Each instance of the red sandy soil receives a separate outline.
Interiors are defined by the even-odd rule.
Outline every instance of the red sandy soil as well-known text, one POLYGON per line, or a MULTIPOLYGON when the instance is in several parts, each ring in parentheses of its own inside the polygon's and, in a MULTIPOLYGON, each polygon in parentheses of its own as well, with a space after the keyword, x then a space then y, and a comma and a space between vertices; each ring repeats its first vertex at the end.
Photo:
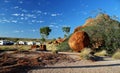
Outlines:
POLYGON ((11 52, 7 51, 9 52, 4 52, 0 53, 0 73, 27 73, 28 71, 37 67, 43 67, 47 65, 52 65, 56 63, 60 63, 66 61, 70 62, 74 62, 75 60, 66 55, 62 54, 56 54, 45 52, 21 52, 13 51, 11 52))

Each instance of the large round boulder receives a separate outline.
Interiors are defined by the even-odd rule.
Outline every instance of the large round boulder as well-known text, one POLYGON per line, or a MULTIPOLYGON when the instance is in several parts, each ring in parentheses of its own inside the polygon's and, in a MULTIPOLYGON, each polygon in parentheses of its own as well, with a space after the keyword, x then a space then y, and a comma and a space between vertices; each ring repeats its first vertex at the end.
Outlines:
POLYGON ((69 45, 74 51, 79 52, 86 47, 88 47, 90 43, 90 41, 89 37, 87 33, 83 31, 79 31, 74 33, 73 34, 69 39, 68 43, 69 45))
POLYGON ((74 29, 74 33, 80 31, 83 27, 84 26, 79 26, 74 29))

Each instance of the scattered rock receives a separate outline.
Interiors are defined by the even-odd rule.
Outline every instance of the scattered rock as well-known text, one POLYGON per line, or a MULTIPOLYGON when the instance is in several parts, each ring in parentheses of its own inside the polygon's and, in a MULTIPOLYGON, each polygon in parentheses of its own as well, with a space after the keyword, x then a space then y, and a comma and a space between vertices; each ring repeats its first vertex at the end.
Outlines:
POLYGON ((46 51, 46 45, 40 45, 40 49, 38 50, 42 51, 46 51))

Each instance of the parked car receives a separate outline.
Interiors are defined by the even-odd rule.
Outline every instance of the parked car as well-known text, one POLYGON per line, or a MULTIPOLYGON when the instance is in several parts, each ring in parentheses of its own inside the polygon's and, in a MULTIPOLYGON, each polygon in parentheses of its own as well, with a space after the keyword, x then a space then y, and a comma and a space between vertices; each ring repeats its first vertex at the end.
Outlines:
POLYGON ((27 45, 35 45, 35 42, 31 41, 27 42, 27 45))
POLYGON ((22 41, 19 41, 18 44, 21 45, 26 45, 26 42, 22 41))
POLYGON ((7 43, 7 41, 5 40, 0 40, 0 45, 6 45, 7 43))

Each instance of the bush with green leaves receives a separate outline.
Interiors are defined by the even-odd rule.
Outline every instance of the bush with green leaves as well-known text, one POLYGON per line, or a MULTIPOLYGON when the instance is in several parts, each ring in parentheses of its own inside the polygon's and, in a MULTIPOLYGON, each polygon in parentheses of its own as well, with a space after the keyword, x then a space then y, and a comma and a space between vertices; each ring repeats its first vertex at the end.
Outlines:
POLYGON ((108 53, 109 55, 113 54, 116 50, 120 48, 120 22, 116 20, 114 20, 109 17, 105 18, 105 15, 104 17, 105 14, 100 14, 93 20, 95 21, 90 23, 95 24, 93 26, 89 26, 85 28, 81 29, 86 32, 87 32, 90 37, 91 41, 91 43, 102 40, 104 40, 104 45, 102 45, 101 50, 105 49, 108 53))
POLYGON ((117 50, 112 56, 112 58, 116 59, 120 59, 120 50, 117 50))
POLYGON ((107 56, 107 51, 105 50, 101 50, 103 51, 96 52, 95 55, 98 56, 107 56))
POLYGON ((93 51, 89 48, 84 48, 80 53, 80 58, 85 60, 89 60, 90 58, 90 53, 93 51))
POLYGON ((59 45, 56 46, 57 50, 57 51, 61 51, 66 52, 67 51, 71 51, 71 49, 69 45, 68 46, 68 41, 69 40, 65 41, 64 42, 59 44, 59 45))

